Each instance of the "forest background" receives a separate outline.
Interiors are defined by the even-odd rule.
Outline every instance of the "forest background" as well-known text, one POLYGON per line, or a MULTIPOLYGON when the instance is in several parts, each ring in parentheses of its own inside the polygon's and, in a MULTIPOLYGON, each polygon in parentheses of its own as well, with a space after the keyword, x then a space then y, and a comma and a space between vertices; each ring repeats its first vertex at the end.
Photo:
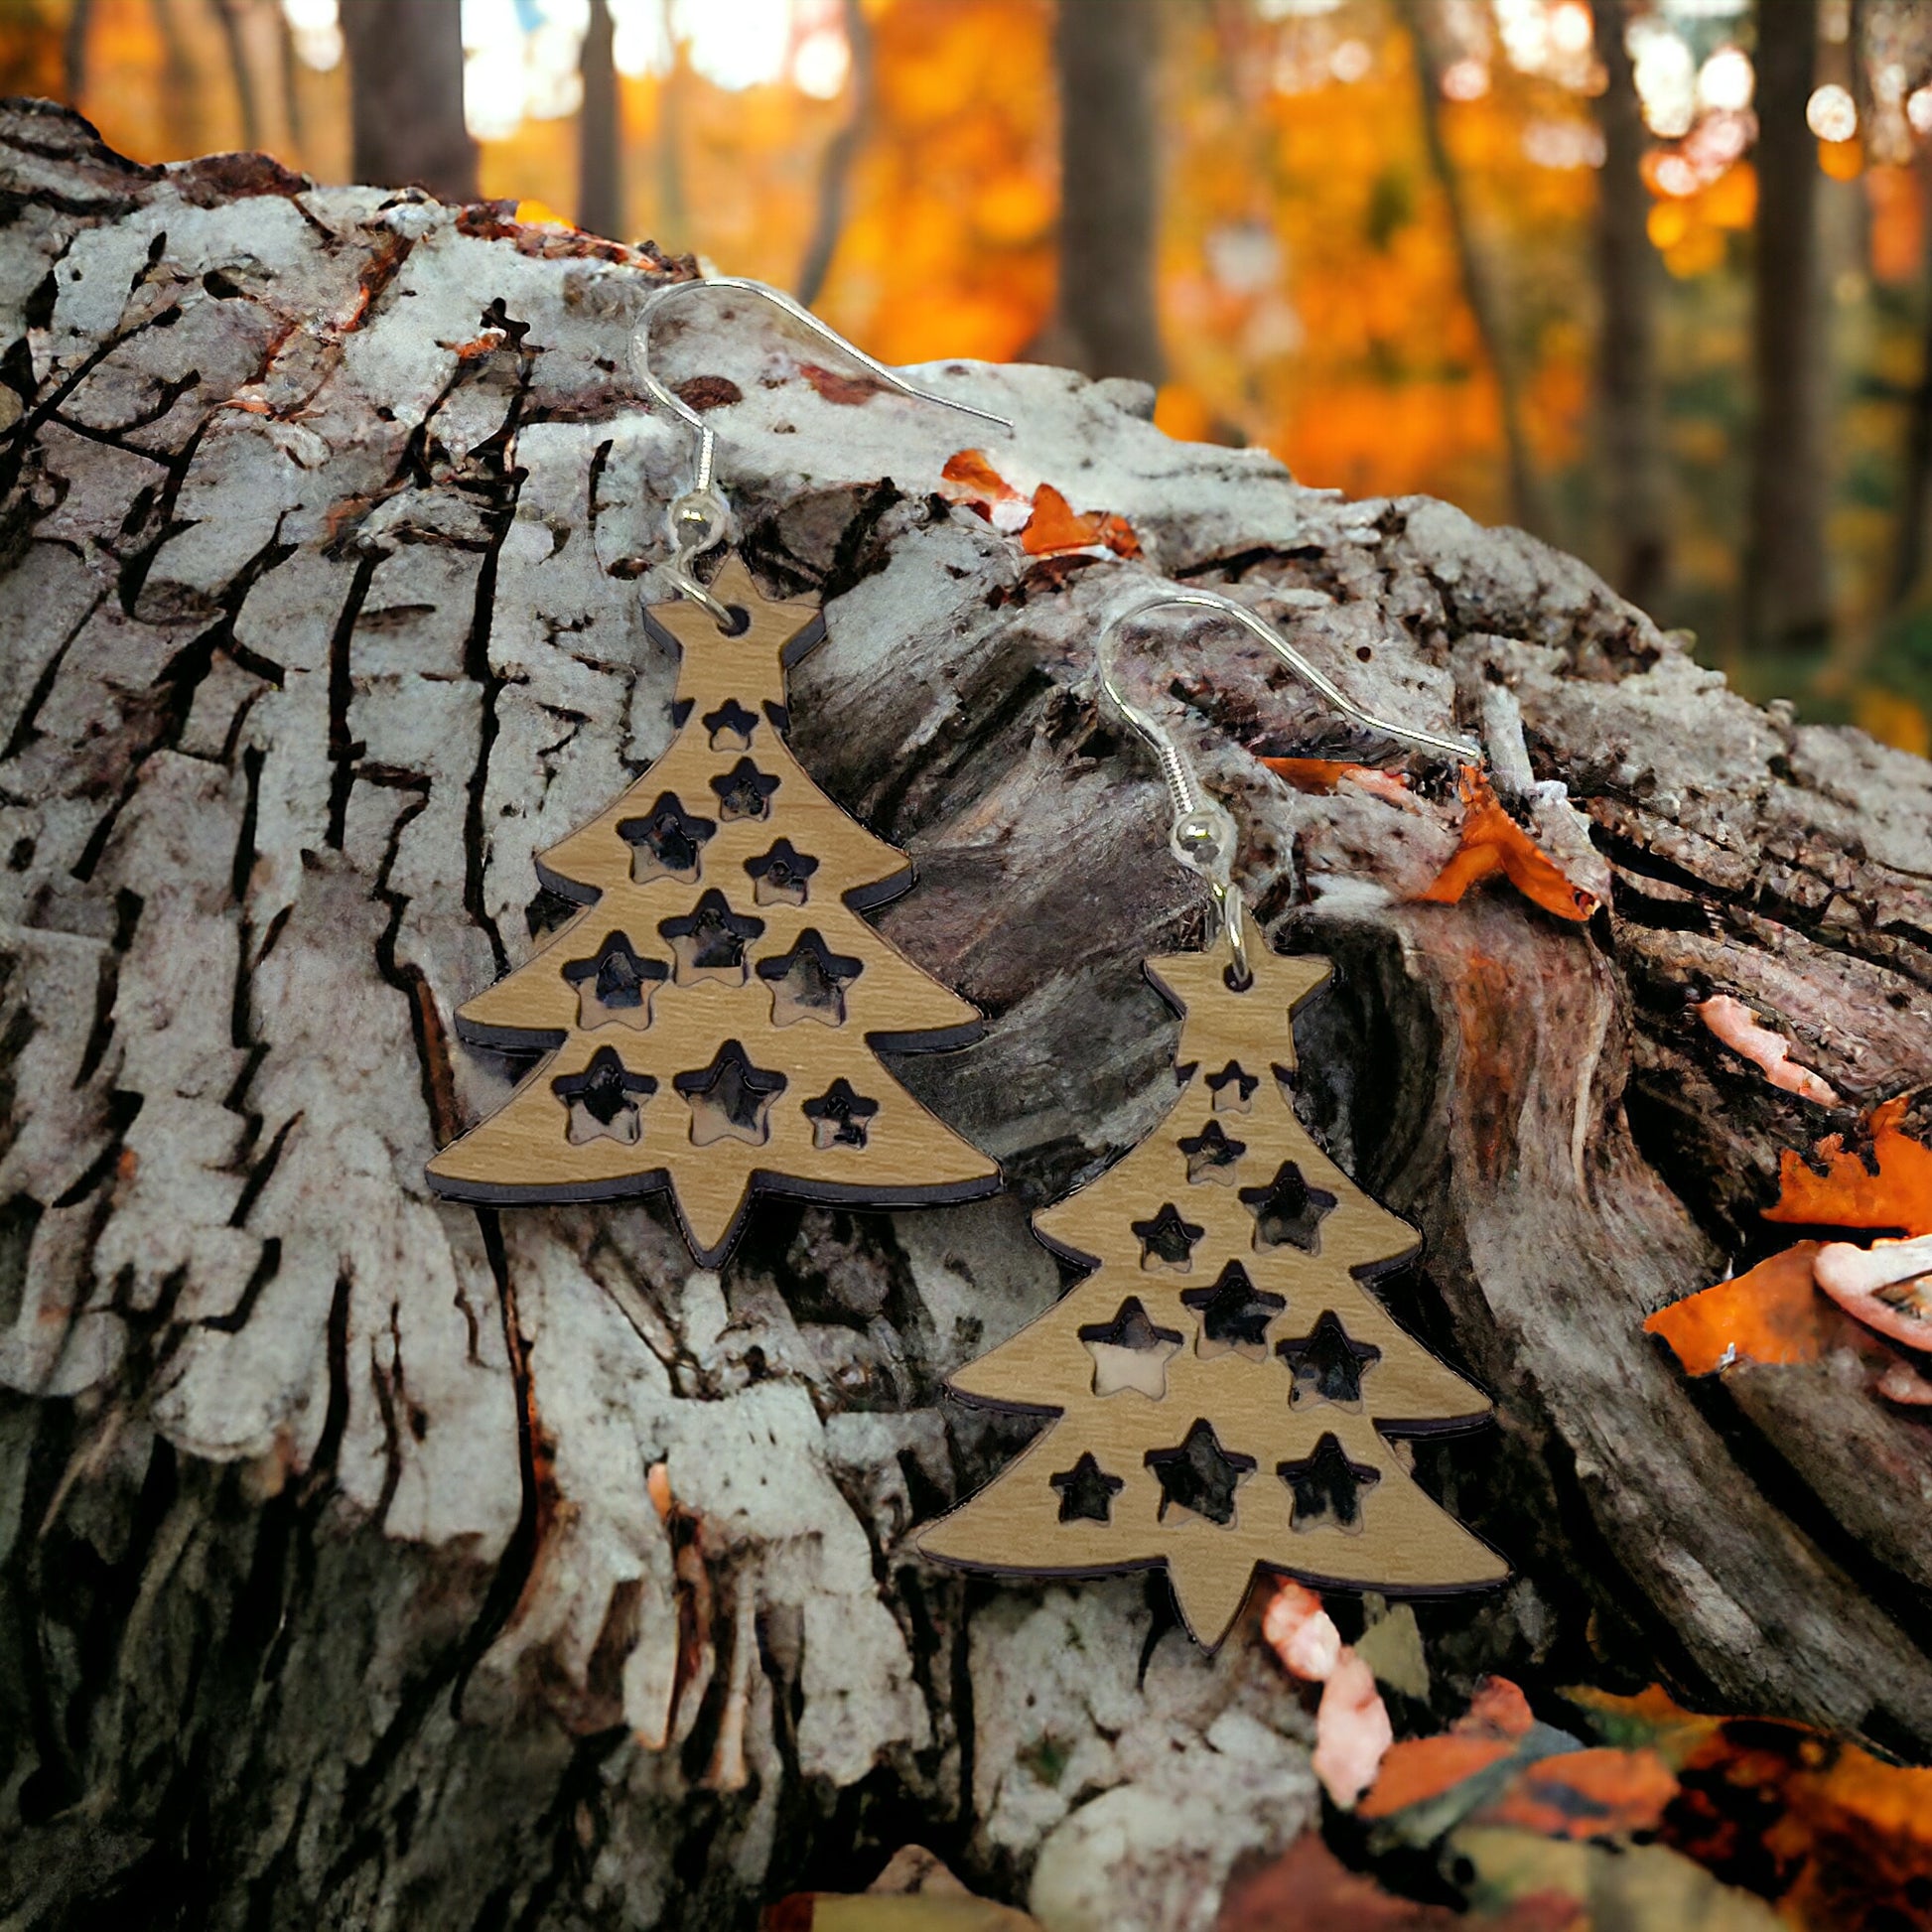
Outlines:
POLYGON ((566 222, 786 286, 857 343, 897 364, 956 355, 1052 361, 1159 384, 1158 422, 1177 437, 1266 445, 1304 482, 1365 495, 1428 491, 1575 550, 1744 689, 1925 754, 1932 736, 1932 0, 0 0, 0 93, 43 94, 78 106, 112 146, 143 162, 254 147, 324 181, 418 182, 446 198, 510 200, 524 220, 566 222))

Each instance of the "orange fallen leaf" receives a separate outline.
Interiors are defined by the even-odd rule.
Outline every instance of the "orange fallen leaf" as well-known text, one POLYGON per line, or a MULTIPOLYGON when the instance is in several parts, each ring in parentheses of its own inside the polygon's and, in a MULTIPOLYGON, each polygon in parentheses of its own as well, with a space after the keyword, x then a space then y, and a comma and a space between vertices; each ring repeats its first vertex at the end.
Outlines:
POLYGON ((1840 1095, 1822 1076, 1790 1059, 1791 1044, 1782 1035, 1760 1024, 1752 1009, 1730 995, 1718 995, 1697 1003, 1694 1010, 1713 1035, 1741 1056, 1757 1065, 1772 1085, 1824 1106, 1842 1105, 1840 1095))
POLYGON ((1657 1750, 1598 1747, 1561 1753, 1537 1760, 1515 1777, 1499 1798, 1477 1815, 1482 1822, 1511 1826, 1547 1837, 1584 1841, 1657 1829, 1666 1807, 1679 1791, 1678 1780, 1657 1750))
POLYGON ((1526 1736, 1535 1725, 1534 1715, 1522 1691, 1510 1680, 1493 1674, 1482 1679, 1467 1711, 1451 1727, 1462 1734, 1488 1734, 1514 1739, 1526 1736))
POLYGON ((1375 1781, 1393 1741, 1392 1725, 1370 1665, 1345 1645, 1325 1683, 1316 1714, 1316 1738, 1310 1765, 1335 1805, 1344 1810, 1351 1809, 1375 1781))
POLYGON ((1789 1224, 1894 1230, 1910 1235, 1932 1233, 1932 1151, 1902 1131, 1910 1095, 1899 1095, 1874 1107, 1863 1124, 1871 1145, 1870 1163, 1845 1148, 1842 1135, 1832 1135, 1817 1143, 1816 1155, 1827 1170, 1821 1175, 1802 1156, 1786 1151, 1780 1163, 1780 1199, 1763 1215, 1766 1220, 1789 1224))
POLYGON ((800 372, 823 399, 835 404, 849 406, 861 405, 875 396, 886 392, 885 386, 872 376, 847 374, 807 362, 799 365, 800 372))
POLYGON ((1405 1739, 1394 1744, 1385 1756, 1376 1782, 1357 1807, 1359 1816, 1373 1821, 1441 1796, 1490 1766, 1514 1755, 1514 1742, 1494 1735, 1461 1735, 1447 1733, 1429 1737, 1405 1739))
POLYGON ((1663 1336, 1688 1374, 1701 1377, 1736 1363, 1788 1364, 1818 1361, 1824 1345, 1820 1299, 1813 1278, 1814 1261, 1822 1244, 1806 1240, 1773 1256, 1741 1275, 1690 1296, 1654 1312, 1644 1322, 1645 1331, 1663 1336))
POLYGON ((994 468, 985 453, 976 449, 965 449, 955 453, 944 465, 941 474, 945 482, 964 486, 986 502, 1019 500, 1020 495, 994 468))
POLYGON ((1263 757, 1258 760, 1300 792, 1315 795, 1331 794, 1344 779, 1392 802, 1400 802, 1410 788, 1405 774, 1345 761, 1315 759, 1263 757))
POLYGON ((1521 894, 1543 909, 1565 919, 1580 922, 1589 919, 1597 905, 1596 897, 1573 884, 1553 860, 1540 849, 1497 800, 1485 774, 1478 767, 1465 766, 1460 787, 1465 809, 1458 851, 1419 898, 1424 902, 1458 903, 1472 885, 1499 872, 1521 894))
POLYGON ((1028 555, 1038 556, 1102 545, 1127 559, 1141 555, 1139 540, 1127 520, 1106 512, 1074 512, 1063 494, 1050 484, 1042 483, 1034 491, 1032 513, 1022 533, 1022 547, 1028 555))

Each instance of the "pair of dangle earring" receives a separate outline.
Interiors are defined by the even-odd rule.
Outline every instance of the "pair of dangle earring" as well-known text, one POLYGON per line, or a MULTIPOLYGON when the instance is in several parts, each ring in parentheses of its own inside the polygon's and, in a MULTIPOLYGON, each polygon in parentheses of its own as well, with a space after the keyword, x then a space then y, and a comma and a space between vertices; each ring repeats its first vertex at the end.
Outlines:
POLYGON ((1330 975, 1325 959, 1275 954, 1255 928, 1231 873, 1237 831, 1224 805, 1204 795, 1179 745, 1115 682, 1111 643, 1122 624, 1171 604, 1214 609, 1253 630, 1334 706, 1383 735, 1469 762, 1481 755, 1461 742, 1395 726, 1361 711, 1249 610, 1210 592, 1173 592, 1140 602, 1107 624, 1097 652, 1100 691, 1155 752, 1173 795, 1173 854, 1208 884, 1217 931, 1202 951, 1148 959, 1146 974, 1182 1018, 1174 1070, 1180 1091, 1161 1124, 1112 1168, 1032 1218, 1041 1242, 1087 1274, 1048 1312, 949 1379, 954 1393, 978 1403, 1055 1418, 1011 1465, 918 1540, 923 1554, 958 1566, 1034 1579, 1166 1567, 1184 1620, 1198 1643, 1217 1646, 1238 1613, 1259 1566, 1316 1586, 1441 1592, 1496 1584, 1508 1566, 1423 1492, 1389 1438, 1475 1424, 1489 1402, 1401 1328, 1363 1284, 1416 1254, 1417 1233, 1365 1195, 1308 1135, 1289 1099, 1296 1063, 1291 1018, 1330 975))
POLYGON ((772 302, 902 394, 1004 425, 1004 419, 917 387, 842 341, 787 296, 753 281, 725 278, 662 287, 644 303, 632 342, 633 365, 646 392, 698 436, 695 482, 668 509, 676 600, 646 609, 647 627, 681 654, 670 748, 600 816, 537 858, 541 882, 583 908, 547 937, 532 958, 459 1009, 457 1030, 476 1045, 546 1053, 500 1107, 428 1163, 429 1184, 445 1197, 491 1205, 596 1200, 667 1189, 688 1244, 702 1265, 716 1266, 737 1236, 755 1190, 851 1205, 901 1206, 969 1199, 998 1189, 999 1167, 918 1104, 888 1072, 877 1054, 963 1045, 983 1032, 979 1011, 918 968, 861 916, 913 883, 906 855, 868 832, 814 784, 787 746, 786 668, 825 634, 816 604, 764 599, 735 554, 707 588, 695 575, 696 560, 725 537, 730 513, 716 482, 716 432, 650 367, 649 323, 666 304, 695 289, 732 289, 772 302))

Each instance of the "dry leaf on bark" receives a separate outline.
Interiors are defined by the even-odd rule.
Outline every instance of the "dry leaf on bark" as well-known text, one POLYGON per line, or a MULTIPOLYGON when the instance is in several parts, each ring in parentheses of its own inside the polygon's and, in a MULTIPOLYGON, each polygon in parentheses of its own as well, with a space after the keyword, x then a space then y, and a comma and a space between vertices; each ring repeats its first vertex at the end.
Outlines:
POLYGON ((1488 780, 1478 767, 1464 766, 1461 782, 1464 815, 1458 850, 1428 889, 1417 897, 1424 902, 1457 904, 1472 885, 1498 874, 1535 904, 1557 916, 1577 923, 1589 919, 1598 904, 1595 896, 1573 884, 1553 859, 1543 852, 1496 798, 1488 780))

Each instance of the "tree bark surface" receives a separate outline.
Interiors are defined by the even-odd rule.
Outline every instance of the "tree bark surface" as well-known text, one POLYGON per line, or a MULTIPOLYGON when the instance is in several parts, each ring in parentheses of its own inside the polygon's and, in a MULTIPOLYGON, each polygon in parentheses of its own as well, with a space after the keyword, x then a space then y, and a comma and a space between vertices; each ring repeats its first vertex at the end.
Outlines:
POLYGON ((856 1889, 912 1839, 1059 1931, 1208 1926, 1225 1873, 1316 1817, 1306 1706, 1245 1621, 1212 1658, 1191 1647, 1157 1582, 1003 1587, 925 1566, 909 1533, 989 1475, 1028 1434, 942 1400, 941 1378, 1050 1305, 1062 1282, 1025 1215, 1133 1145, 1167 1106, 1175 1028, 1138 964, 1201 934, 1198 886, 1168 856, 1165 794, 1148 759, 1095 704, 1091 644, 1107 610, 1164 574, 1249 600, 1371 709, 1485 737, 1499 790, 1605 910, 1578 927, 1498 891, 1450 907, 1413 902, 1457 845, 1453 789, 1290 791, 1254 750, 1388 760, 1251 645, 1171 620, 1131 633, 1126 673, 1173 724, 1243 827, 1243 878, 1275 945, 1333 956, 1338 984, 1298 1027, 1306 1119, 1362 1185, 1425 1230, 1427 1266, 1379 1287, 1393 1312, 1495 1394, 1496 1429, 1417 1448, 1418 1475, 1516 1566, 1509 1587, 1418 1607, 1439 1717, 1490 1670, 1539 1686, 1661 1679, 1687 1701, 1843 1726, 1922 1761, 1932 1749, 1926 1425, 1874 1396, 1856 1355, 1688 1383, 1641 1321, 1761 1248, 1777 1160, 1932 1070, 1932 767, 1863 738, 1752 709, 1572 559, 1424 497, 1356 502, 1300 486, 1264 452, 1173 445, 1148 422, 1149 390, 1048 368, 935 364, 923 379, 1018 423, 992 460, 1132 521, 1147 558, 1040 558, 937 491, 947 456, 995 434, 929 406, 801 374, 824 353, 751 300, 689 301, 659 350, 672 381, 704 379, 742 549, 772 590, 824 597, 830 635, 793 673, 793 745, 819 783, 917 860, 920 884, 880 924, 990 1017, 982 1045, 900 1063, 920 1098, 1006 1164, 1000 1200, 893 1216, 764 1203, 721 1273, 695 1270, 658 1202, 483 1214, 429 1196, 425 1159, 504 1096, 515 1068, 454 1041, 452 1010, 532 948, 554 911, 531 858, 592 816, 667 743, 672 672, 638 609, 664 596, 663 504, 687 483, 690 448, 625 385, 626 331, 670 266, 652 254, 383 190, 320 190, 258 157, 137 169, 62 109, 13 103, 0 119, 0 1914, 34 1927, 727 1927, 791 1889, 856 1889), (1696 1000, 1742 999, 1847 1100, 1827 1110, 1773 1088, 1698 1022, 1696 1000))

